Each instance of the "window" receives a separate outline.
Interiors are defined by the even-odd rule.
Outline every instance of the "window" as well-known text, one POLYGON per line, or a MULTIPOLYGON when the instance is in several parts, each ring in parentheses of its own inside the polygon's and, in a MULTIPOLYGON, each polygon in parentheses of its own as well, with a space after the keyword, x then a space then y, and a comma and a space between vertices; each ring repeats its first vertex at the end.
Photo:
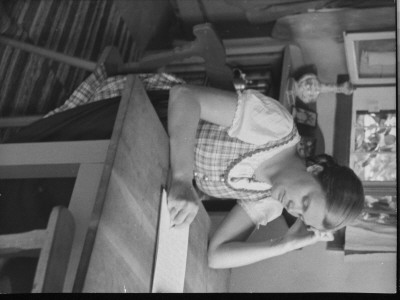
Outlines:
POLYGON ((352 122, 350 148, 350 166, 360 178, 366 183, 371 182, 396 182, 396 143, 397 139, 396 132, 396 126, 397 120, 395 108, 395 87, 386 87, 360 88, 356 89, 353 95, 353 101, 352 122))
POLYGON ((355 117, 354 132, 353 150, 350 155, 350 166, 363 181, 396 181, 396 115, 394 110, 382 110, 377 112, 361 111, 356 111, 355 117))

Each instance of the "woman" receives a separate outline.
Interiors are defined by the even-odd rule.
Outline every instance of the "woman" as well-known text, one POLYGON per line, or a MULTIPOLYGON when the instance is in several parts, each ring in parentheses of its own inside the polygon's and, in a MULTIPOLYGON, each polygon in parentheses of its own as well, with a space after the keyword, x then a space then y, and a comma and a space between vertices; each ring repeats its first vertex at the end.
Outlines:
POLYGON ((247 90, 238 96, 234 93, 210 88, 180 85, 173 87, 170 91, 168 118, 168 129, 170 137, 172 179, 168 196, 168 204, 173 225, 178 226, 186 226, 192 222, 198 210, 200 199, 192 183, 193 178, 198 189, 213 197, 238 199, 238 203, 227 216, 210 240, 208 255, 210 268, 228 268, 246 265, 321 241, 328 241, 333 239, 332 231, 339 229, 355 219, 361 211, 364 200, 362 184, 351 169, 335 164, 332 158, 326 155, 318 156, 315 161, 305 161, 297 153, 297 145, 300 139, 292 118, 280 103, 255 91, 247 90), (280 215, 283 208, 298 219, 285 235, 280 238, 259 243, 246 243, 245 241, 256 226, 265 225, 280 215))
MULTIPOLYGON (((229 268, 254 262, 320 241, 332 239, 332 234, 322 234, 322 231, 335 230, 345 225, 359 214, 363 203, 362 187, 360 182, 350 169, 343 167, 325 167, 330 162, 314 164, 307 168, 305 162, 297 156, 296 146, 300 139, 291 117, 278 102, 254 91, 246 91, 238 97, 235 93, 209 88, 184 85, 177 85, 170 90, 168 123, 170 138, 172 179, 169 189, 168 203, 173 222, 177 226, 187 226, 195 218, 200 200, 192 181, 195 177, 197 188, 211 196, 238 199, 238 204, 230 213, 210 241, 209 250, 209 264, 215 268, 229 268), (280 215, 284 206, 299 219, 281 239, 258 244, 242 243, 256 226, 269 222, 280 215), (339 177, 343 182, 329 181, 339 177), (307 231, 303 223, 307 224, 311 232, 307 231)), ((7 142, 28 142, 102 139, 110 137, 120 96, 125 84, 125 76, 107 77, 105 67, 100 65, 77 89, 62 106, 49 113, 48 117, 25 128, 7 142)), ((39 228, 34 220, 23 225, 25 230, 39 228)), ((0 227, 15 229, 12 222, 5 218, 0 227)), ((141 75, 147 89, 152 87, 150 78, 141 75)), ((3 203, 15 201, 3 193, 3 203)), ((53 205, 48 206, 44 219, 44 223, 53 205)), ((13 215, 9 210, 0 210, 6 215, 13 215)), ((170 84, 182 83, 175 80, 170 84)))

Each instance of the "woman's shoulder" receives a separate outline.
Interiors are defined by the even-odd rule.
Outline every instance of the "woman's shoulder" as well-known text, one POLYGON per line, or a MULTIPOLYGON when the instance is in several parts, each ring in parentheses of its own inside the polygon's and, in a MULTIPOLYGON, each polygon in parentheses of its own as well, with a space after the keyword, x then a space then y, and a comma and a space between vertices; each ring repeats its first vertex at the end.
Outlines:
POLYGON ((238 96, 238 106, 232 125, 228 130, 228 134, 243 141, 257 145, 262 145, 273 141, 277 141, 287 136, 292 132, 295 125, 292 117, 288 110, 278 101, 270 97, 266 96, 255 90, 246 90, 238 96))
POLYGON ((256 90, 251 90, 251 89, 243 92, 241 96, 245 102, 251 103, 253 108, 256 114, 260 113, 264 113, 266 116, 275 115, 290 121, 294 120, 291 114, 286 108, 286 107, 277 100, 269 96, 265 95, 260 92, 256 90))

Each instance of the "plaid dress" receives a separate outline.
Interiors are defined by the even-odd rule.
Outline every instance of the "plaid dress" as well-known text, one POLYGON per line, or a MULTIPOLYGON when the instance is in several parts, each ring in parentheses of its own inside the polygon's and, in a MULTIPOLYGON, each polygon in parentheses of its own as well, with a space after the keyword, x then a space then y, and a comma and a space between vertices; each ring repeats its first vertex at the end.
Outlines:
MULTIPOLYGON (((288 127, 290 132, 282 135, 281 127, 269 127, 270 135, 275 137, 273 141, 260 145, 256 145, 231 136, 231 129, 200 120, 196 135, 194 176, 197 188, 211 197, 237 199, 238 204, 243 208, 257 226, 266 224, 280 215, 283 208, 281 203, 271 197, 271 186, 262 182, 257 182, 253 175, 237 176, 237 172, 245 163, 254 158, 267 158, 284 149, 298 143, 300 139, 296 126, 288 127), (237 183, 242 183, 239 189, 237 183)), ((48 113, 45 117, 89 103, 115 97, 121 95, 126 83, 126 76, 117 76, 108 78, 103 65, 99 65, 96 69, 73 93, 61 106, 48 113)), ((169 89, 174 85, 184 83, 184 81, 169 74, 161 73, 159 74, 140 74, 139 76, 146 90, 169 89)), ((272 99, 273 106, 278 105, 272 99)), ((282 115, 278 112, 278 119, 282 115)), ((239 107, 243 102, 239 101, 239 107)), ((272 124, 277 122, 273 120, 272 124)))
POLYGON ((271 194, 269 185, 264 188, 252 189, 251 186, 258 183, 254 177, 235 177, 231 176, 231 170, 245 159, 257 155, 264 154, 268 155, 268 152, 279 150, 281 148, 296 144, 300 138, 297 129, 294 124, 290 133, 286 136, 278 140, 267 143, 263 145, 256 145, 244 142, 228 135, 227 128, 204 121, 200 121, 196 136, 197 139, 195 149, 195 163, 194 176, 197 187, 205 193, 213 197, 220 198, 231 198, 251 201, 255 201, 270 197, 271 194), (247 182, 248 188, 235 188, 234 183, 241 180, 247 182))
MULTIPOLYGON (((256 145, 244 142, 229 135, 227 128, 200 120, 196 136, 197 140, 195 148, 195 168, 194 175, 197 187, 206 194, 219 198, 233 198, 253 201, 262 199, 270 196, 270 187, 263 189, 242 188, 238 189, 234 187, 234 182, 241 180, 249 181, 251 187, 255 182, 255 178, 237 178, 230 176, 230 171, 245 158, 279 149, 297 142, 300 137, 294 124, 291 132, 282 138, 262 145, 256 145)), ((100 63, 91 75, 86 78, 66 101, 59 107, 48 113, 45 117, 89 103, 107 99, 121 95, 126 83, 126 76, 107 77, 104 66, 100 63)), ((161 73, 159 74, 140 74, 139 76, 146 90, 169 89, 174 85, 184 83, 184 81, 169 74, 161 73)))

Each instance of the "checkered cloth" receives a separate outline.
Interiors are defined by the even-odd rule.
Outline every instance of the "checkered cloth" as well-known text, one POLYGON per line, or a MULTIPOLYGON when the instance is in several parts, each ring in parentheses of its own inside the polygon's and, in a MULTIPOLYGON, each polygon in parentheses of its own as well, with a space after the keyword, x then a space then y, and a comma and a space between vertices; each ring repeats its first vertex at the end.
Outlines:
MULTIPOLYGON (((91 75, 84 81, 83 81, 65 102, 64 104, 51 111, 43 117, 48 117, 57 113, 71 109, 81 105, 97 101, 111 98, 121 96, 122 92, 124 89, 126 81, 126 76, 121 75, 112 77, 107 77, 107 74, 103 64, 99 64, 91 75)), ((138 75, 142 82, 146 90, 169 90, 173 85, 186 83, 185 81, 176 77, 173 75, 165 73, 159 73, 155 74, 140 74, 138 75)))
POLYGON ((282 139, 258 146, 253 144, 243 142, 239 139, 230 137, 227 132, 227 128, 204 121, 200 121, 196 136, 197 140, 195 150, 195 180, 198 188, 210 196, 218 198, 230 198, 254 201, 266 198, 270 196, 270 190, 259 191, 246 189, 236 189, 229 184, 228 175, 232 168, 243 159, 261 151, 269 151, 274 148, 282 146, 295 139, 298 134, 295 125, 289 134, 282 139))
POLYGON ((155 74, 139 74, 138 76, 141 80, 146 91, 159 90, 167 90, 171 89, 172 86, 179 84, 183 84, 186 82, 185 81, 179 78, 178 78, 171 74, 165 73, 157 73, 155 74))

